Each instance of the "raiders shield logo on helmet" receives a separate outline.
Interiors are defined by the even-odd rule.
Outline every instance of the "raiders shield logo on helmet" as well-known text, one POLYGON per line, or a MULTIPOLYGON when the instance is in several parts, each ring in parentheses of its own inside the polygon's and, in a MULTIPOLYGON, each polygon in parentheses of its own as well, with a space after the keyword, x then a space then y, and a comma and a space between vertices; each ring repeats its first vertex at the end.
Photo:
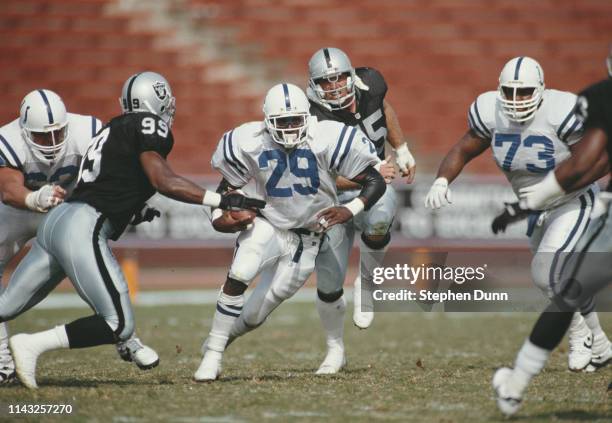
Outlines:
POLYGON ((158 100, 163 100, 166 98, 167 94, 166 84, 163 82, 156 82, 153 86, 155 92, 157 97, 160 99, 158 100))

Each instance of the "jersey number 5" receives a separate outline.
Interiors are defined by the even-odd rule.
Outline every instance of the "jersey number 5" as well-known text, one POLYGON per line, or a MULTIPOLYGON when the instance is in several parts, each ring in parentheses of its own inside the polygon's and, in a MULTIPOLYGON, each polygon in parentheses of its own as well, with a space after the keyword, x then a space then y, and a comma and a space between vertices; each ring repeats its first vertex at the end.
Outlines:
POLYGON ((297 177, 310 179, 310 186, 297 183, 293 183, 293 188, 299 195, 305 195, 316 194, 320 185, 316 158, 310 150, 304 149, 297 149, 290 152, 288 155, 280 150, 268 150, 263 152, 259 157, 258 162, 261 169, 267 168, 270 160, 276 160, 277 164, 272 173, 265 186, 267 194, 272 197, 292 197, 293 191, 291 187, 279 188, 277 186, 286 169, 288 164, 291 174, 297 177), (307 164, 307 168, 299 168, 299 158, 306 159, 307 164))
POLYGON ((85 156, 82 161, 77 182, 82 182, 87 183, 95 181, 100 172, 100 165, 103 145, 107 141, 111 128, 107 127, 95 137, 89 146, 85 156))

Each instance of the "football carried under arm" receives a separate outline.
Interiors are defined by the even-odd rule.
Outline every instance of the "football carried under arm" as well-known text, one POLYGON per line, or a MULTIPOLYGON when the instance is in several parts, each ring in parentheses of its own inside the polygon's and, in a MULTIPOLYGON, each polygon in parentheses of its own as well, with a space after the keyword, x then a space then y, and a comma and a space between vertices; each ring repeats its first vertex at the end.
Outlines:
POLYGON ((386 190, 386 184, 382 175, 372 166, 368 166, 365 170, 351 180, 358 183, 362 188, 357 198, 341 206, 331 207, 320 212, 317 217, 322 227, 326 229, 336 224, 344 223, 362 211, 371 208, 382 196, 386 190))
POLYGON ((35 191, 32 191, 25 187, 24 175, 18 170, 4 167, 6 168, 0 168, 0 193, 2 197, 2 202, 13 207, 41 212, 46 212, 51 208, 63 202, 66 192, 63 188, 57 185, 48 184, 35 191))
MULTIPOLYGON (((211 220, 214 229, 219 232, 226 233, 235 233, 245 230, 253 221, 257 215, 255 211, 251 210, 231 211, 224 211, 218 208, 213 210, 211 220)), ((241 193, 238 188, 231 185, 226 179, 222 179, 216 191, 218 193, 222 195, 232 191, 238 190, 238 193, 241 193)))
POLYGON ((396 161, 402 175, 407 178, 406 183, 412 183, 414 179, 416 171, 416 163, 414 158, 409 149, 407 144, 404 140, 403 133, 396 112, 386 100, 383 103, 386 118, 387 130, 388 130, 387 139, 396 152, 396 161))
POLYGON ((483 153, 490 145, 490 140, 479 137, 474 131, 470 129, 464 135, 452 148, 444 158, 438 170, 437 177, 425 198, 425 207, 432 209, 438 209, 451 203, 451 193, 448 185, 459 175, 466 164, 476 157, 483 153))
POLYGON ((206 206, 220 208, 226 210, 253 209, 257 209, 265 207, 265 201, 249 198, 237 193, 233 192, 223 195, 203 189, 194 183, 183 177, 175 173, 170 167, 166 160, 160 156, 157 152, 151 151, 145 151, 140 156, 140 160, 144 170, 152 186, 161 194, 178 201, 193 204, 201 204, 206 206))

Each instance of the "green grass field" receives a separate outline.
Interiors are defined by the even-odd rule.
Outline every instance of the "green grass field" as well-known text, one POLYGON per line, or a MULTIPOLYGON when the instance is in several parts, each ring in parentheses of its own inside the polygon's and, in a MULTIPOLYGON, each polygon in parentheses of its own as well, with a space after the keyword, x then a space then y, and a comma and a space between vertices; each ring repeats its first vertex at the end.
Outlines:
MULTIPOLYGON (((139 336, 159 352, 162 364, 148 373, 120 360, 112 347, 47 353, 39 360, 38 375, 39 391, 31 392, 17 384, 0 388, 0 419, 8 419, 7 404, 73 404, 74 410, 70 417, 62 416, 61 421, 137 422, 160 421, 192 422, 291 421, 317 421, 478 422, 505 421, 495 407, 490 381, 494 368, 510 363, 535 319, 533 314, 496 315, 474 314, 379 314, 368 331, 359 331, 352 326, 347 312, 346 338, 348 368, 337 376, 315 377, 314 372, 324 355, 324 341, 314 304, 291 303, 283 306, 259 329, 234 343, 226 354, 221 381, 209 384, 196 384, 190 380, 200 361, 200 345, 210 326, 213 306, 174 306, 138 308, 136 312, 139 336)), ((554 353, 548 367, 529 389, 526 401, 516 421, 540 422, 557 421, 612 421, 612 395, 606 392, 612 373, 609 367, 595 374, 573 374, 566 369, 565 346, 554 353)), ((12 332, 38 331, 83 315, 86 310, 32 311, 11 324, 12 332)), ((603 326, 612 331, 612 315, 601 316, 603 326)), ((19 421, 40 421, 42 416, 12 418, 19 421)))

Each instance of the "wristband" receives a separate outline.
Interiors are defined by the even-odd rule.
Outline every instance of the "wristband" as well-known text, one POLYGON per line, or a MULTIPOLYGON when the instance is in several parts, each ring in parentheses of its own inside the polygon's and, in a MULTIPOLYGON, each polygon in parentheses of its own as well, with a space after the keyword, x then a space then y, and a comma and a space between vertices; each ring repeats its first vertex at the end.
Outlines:
POLYGON ((351 201, 345 204, 342 205, 347 208, 351 211, 351 212, 353 216, 355 216, 359 213, 364 210, 365 206, 364 202, 359 198, 356 198, 351 201))
POLYGON ((33 211, 41 211, 41 210, 37 205, 37 199, 38 191, 33 191, 26 195, 25 200, 24 202, 27 208, 33 211))
POLYGON ((203 199, 202 204, 206 206, 214 207, 218 207, 221 201, 221 195, 217 193, 206 190, 203 199))

